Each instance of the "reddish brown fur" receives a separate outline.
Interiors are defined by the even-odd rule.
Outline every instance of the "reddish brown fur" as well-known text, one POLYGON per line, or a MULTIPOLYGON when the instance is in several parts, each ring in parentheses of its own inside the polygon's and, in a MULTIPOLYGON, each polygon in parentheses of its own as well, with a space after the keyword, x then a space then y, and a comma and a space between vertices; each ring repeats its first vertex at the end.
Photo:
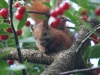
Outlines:
POLYGON ((62 31, 51 27, 46 24, 45 26, 43 22, 41 22, 41 23, 35 26, 34 29, 34 37, 35 37, 37 42, 37 46, 41 52, 46 53, 46 49, 48 54, 49 53, 59 51, 70 48, 73 42, 72 39, 71 39, 62 31), (46 45, 42 46, 40 43, 44 41, 46 40, 44 39, 50 39, 44 43, 46 45), (43 36, 43 34, 44 31, 47 33, 49 34, 47 36, 43 36), (42 39, 44 40, 41 40, 42 39))
POLYGON ((64 46, 62 46, 66 49, 67 49, 72 45, 72 41, 71 40, 66 34, 59 30, 52 28, 51 29, 51 33, 53 33, 53 35, 54 35, 56 39, 55 40, 52 44, 52 46, 56 45, 58 43, 64 42, 64 46))

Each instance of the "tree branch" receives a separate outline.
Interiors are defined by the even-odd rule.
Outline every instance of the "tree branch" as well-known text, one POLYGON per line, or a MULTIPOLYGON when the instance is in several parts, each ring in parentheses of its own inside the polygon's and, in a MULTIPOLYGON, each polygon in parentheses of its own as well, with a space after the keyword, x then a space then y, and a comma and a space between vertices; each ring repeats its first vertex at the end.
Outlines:
MULTIPOLYGON (((88 66, 85 66, 86 64, 85 65, 82 59, 82 56, 84 52, 89 44, 90 41, 88 37, 92 35, 93 33, 93 32, 88 30, 84 27, 82 26, 78 33, 78 36, 74 42, 70 49, 63 51, 57 55, 56 59, 54 59, 54 62, 49 66, 50 67, 46 69, 41 75, 59 75, 60 72, 68 71, 76 69, 88 68, 88 66)), ((100 29, 100 25, 96 25, 97 23, 97 21, 95 25, 95 20, 92 20, 92 18, 89 22, 91 21, 93 23, 89 23, 93 26, 91 27, 94 27, 94 30, 99 29, 100 29)), ((93 72, 87 72, 84 74, 89 75, 97 75, 93 72)))
MULTIPOLYGON (((22 56, 23 60, 27 60, 29 62, 43 64, 50 65, 53 61, 54 59, 53 58, 55 57, 51 56, 53 57, 49 56, 48 56, 44 54, 43 54, 36 50, 33 50, 21 49, 22 56)), ((0 54, 1 54, 6 51, 9 50, 11 50, 9 54, 7 54, 4 58, 5 60, 10 59, 19 60, 18 57, 18 53, 15 48, 7 48, 3 49, 0 49, 0 54)))

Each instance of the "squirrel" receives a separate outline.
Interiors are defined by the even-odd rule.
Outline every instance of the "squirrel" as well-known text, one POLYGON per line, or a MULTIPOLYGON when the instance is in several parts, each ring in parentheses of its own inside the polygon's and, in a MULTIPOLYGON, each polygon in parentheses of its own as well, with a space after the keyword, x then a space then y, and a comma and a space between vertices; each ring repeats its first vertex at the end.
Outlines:
POLYGON ((37 25, 34 26, 34 28, 32 28, 34 35, 34 36, 36 40, 36 44, 38 48, 42 53, 49 54, 53 52, 64 50, 70 48, 73 42, 73 40, 69 37, 70 36, 66 34, 61 30, 51 27, 48 25, 48 21, 44 20, 45 21, 42 21, 37 25))

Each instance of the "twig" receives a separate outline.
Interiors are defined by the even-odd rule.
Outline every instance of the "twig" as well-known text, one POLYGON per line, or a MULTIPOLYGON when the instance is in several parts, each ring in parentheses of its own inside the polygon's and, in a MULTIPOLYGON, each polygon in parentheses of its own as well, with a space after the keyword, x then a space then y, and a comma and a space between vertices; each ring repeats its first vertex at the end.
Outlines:
MULTIPOLYGON (((13 24, 13 20, 12 7, 13 0, 9 0, 9 12, 11 24, 12 29, 14 34, 16 45, 18 53, 20 63, 23 64, 23 61, 21 53, 19 44, 18 37, 14 28, 13 24)), ((22 69, 22 73, 23 75, 27 75, 27 73, 25 69, 22 69)))
POLYGON ((33 11, 29 10, 27 10, 28 13, 32 13, 44 15, 48 17, 50 17, 50 15, 48 13, 40 12, 33 11))
POLYGON ((82 72, 84 72, 96 70, 100 70, 100 67, 96 67, 98 68, 92 68, 82 69, 76 70, 65 72, 61 72, 60 75, 71 74, 82 72))

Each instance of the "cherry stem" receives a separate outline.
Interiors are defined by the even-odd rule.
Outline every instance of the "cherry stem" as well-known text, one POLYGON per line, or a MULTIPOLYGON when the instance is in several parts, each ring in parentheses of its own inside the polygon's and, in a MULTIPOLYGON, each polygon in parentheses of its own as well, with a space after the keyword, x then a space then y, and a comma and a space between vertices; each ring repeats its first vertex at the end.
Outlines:
POLYGON ((47 13, 34 11, 28 10, 27 11, 28 13, 32 13, 44 15, 48 17, 49 17, 51 16, 47 13))
MULTIPOLYGON (((23 61, 21 53, 20 47, 17 34, 13 25, 13 15, 12 8, 13 0, 9 0, 9 13, 11 25, 14 35, 15 39, 15 41, 17 49, 19 60, 22 65, 23 63, 23 61)), ((25 69, 22 69, 22 73, 23 75, 27 75, 27 73, 25 69)))

